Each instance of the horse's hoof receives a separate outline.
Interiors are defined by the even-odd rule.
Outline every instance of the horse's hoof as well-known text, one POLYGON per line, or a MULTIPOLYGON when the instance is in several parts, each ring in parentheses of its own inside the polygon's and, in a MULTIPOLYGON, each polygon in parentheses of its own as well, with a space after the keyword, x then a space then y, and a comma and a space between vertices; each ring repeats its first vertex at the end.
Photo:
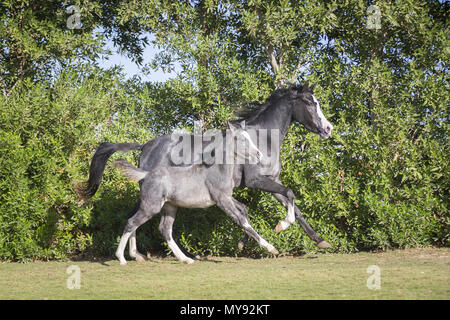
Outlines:
POLYGON ((275 230, 276 233, 281 233, 279 232, 283 231, 283 226, 282 228, 281 222, 279 222, 276 227, 275 230))
POLYGON ((241 250, 239 251, 243 250, 243 249, 245 245, 243 241, 239 241, 238 244, 238 250, 241 250))
POLYGON ((317 244, 317 247, 321 249, 329 248, 332 246, 329 243, 323 240, 317 244))
POLYGON ((122 266, 126 266, 127 264, 127 262, 125 261, 120 261, 120 265, 122 266))
POLYGON ((199 255, 195 255, 194 258, 196 260, 202 260, 201 256, 199 255))
POLYGON ((187 264, 193 264, 194 262, 194 260, 190 258, 188 258, 183 261, 183 262, 187 264))

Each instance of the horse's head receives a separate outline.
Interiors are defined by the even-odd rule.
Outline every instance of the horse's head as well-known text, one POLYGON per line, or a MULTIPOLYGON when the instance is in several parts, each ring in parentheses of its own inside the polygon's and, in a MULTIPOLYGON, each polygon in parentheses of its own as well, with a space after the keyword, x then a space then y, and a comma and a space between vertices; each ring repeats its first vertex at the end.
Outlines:
POLYGON ((237 148, 234 148, 234 152, 236 156, 242 159, 249 160, 255 163, 259 163, 262 158, 262 154, 255 144, 246 130, 245 124, 245 120, 238 123, 228 122, 228 127, 231 133, 232 141, 236 140, 237 144, 237 148))
POLYGON ((301 87, 297 87, 291 88, 290 94, 294 101, 293 108, 293 119, 301 123, 309 130, 318 134, 321 138, 326 139, 330 137, 333 127, 333 126, 325 117, 321 110, 318 100, 314 97, 313 92, 315 85, 309 86, 308 81, 301 87))

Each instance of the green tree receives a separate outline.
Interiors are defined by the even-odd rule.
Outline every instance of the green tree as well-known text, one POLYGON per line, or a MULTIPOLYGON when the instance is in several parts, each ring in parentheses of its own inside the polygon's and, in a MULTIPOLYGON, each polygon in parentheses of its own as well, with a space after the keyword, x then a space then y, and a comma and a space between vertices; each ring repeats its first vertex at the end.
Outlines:
POLYGON ((74 62, 87 61, 94 62, 100 54, 107 54, 103 48, 105 37, 111 38, 130 57, 138 62, 142 60, 142 48, 147 42, 146 37, 142 35, 144 30, 131 21, 124 23, 116 19, 117 12, 121 7, 121 1, 86 1, 82 0, 66 1, 53 1, 39 0, 33 1, 9 0, 0 2, 0 40, 1 44, 0 53, 0 84, 3 96, 11 94, 13 88, 25 79, 42 80, 51 77, 57 68, 74 62))

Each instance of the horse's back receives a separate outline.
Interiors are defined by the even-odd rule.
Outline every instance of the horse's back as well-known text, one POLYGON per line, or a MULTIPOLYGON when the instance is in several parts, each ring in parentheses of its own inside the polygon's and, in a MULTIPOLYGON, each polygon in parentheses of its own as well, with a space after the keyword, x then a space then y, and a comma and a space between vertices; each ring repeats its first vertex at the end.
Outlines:
POLYGON ((148 171, 158 167, 166 167, 170 165, 170 159, 169 157, 172 146, 171 143, 171 135, 164 135, 155 138, 147 142, 142 148, 142 152, 139 161, 139 168, 148 171))

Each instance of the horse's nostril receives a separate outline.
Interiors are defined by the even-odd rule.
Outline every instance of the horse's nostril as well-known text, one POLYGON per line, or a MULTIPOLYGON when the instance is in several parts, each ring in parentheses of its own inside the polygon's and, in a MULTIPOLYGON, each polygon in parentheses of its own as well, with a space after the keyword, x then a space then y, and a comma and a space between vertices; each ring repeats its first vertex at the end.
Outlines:
POLYGON ((331 127, 329 126, 326 127, 326 132, 329 133, 331 132, 331 127))

